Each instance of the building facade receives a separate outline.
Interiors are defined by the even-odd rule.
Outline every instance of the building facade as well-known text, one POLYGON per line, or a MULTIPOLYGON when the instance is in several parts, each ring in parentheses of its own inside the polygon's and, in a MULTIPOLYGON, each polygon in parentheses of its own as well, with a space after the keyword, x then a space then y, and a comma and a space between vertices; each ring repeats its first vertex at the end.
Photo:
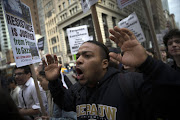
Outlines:
POLYGON ((151 4, 152 12, 153 16, 153 20, 156 33, 161 33, 161 30, 164 30, 166 27, 166 19, 164 15, 163 8, 161 0, 150 0, 151 4))
POLYGON ((57 26, 57 22, 56 15, 57 11, 56 7, 55 7, 58 2, 58 0, 44 0, 43 3, 44 12, 45 16, 45 24, 46 34, 47 40, 48 50, 50 54, 56 54, 58 56, 58 59, 61 64, 62 62, 62 57, 59 57, 60 56, 64 56, 62 52, 62 49, 60 39, 59 32, 57 26))
POLYGON ((46 36, 45 22, 45 15, 43 7, 43 0, 37 0, 37 6, 38 10, 39 22, 41 32, 41 36, 44 37, 44 47, 43 54, 45 54, 49 53, 47 42, 47 36, 46 38, 47 34, 46 36))
POLYGON ((33 25, 35 33, 36 34, 41 34, 40 26, 39 21, 38 11, 37 6, 37 1, 39 0, 21 0, 21 2, 26 4, 26 5, 30 7, 32 20, 33 21, 33 25))
MULTIPOLYGON (((44 9, 45 13, 46 29, 47 37, 48 41, 49 51, 52 54, 57 54, 58 57, 60 61, 64 64, 73 61, 73 55, 71 55, 69 43, 66 31, 67 27, 68 28, 84 25, 87 25, 88 27, 89 36, 93 36, 93 40, 97 40, 95 30, 91 13, 91 10, 84 14, 82 10, 81 4, 81 0, 55 0, 57 1, 49 0, 44 0, 44 9), (54 9, 53 10, 53 5, 55 5, 54 9)), ((118 22, 126 17, 135 11, 137 15, 146 38, 146 41, 141 44, 147 48, 151 47, 150 46, 151 37, 149 28, 147 24, 145 15, 141 1, 138 1, 126 7, 121 10, 119 8, 117 5, 117 1, 115 0, 101 0, 96 6, 98 21, 99 22, 103 40, 103 43, 109 47, 117 47, 114 43, 109 40, 109 34, 108 30, 116 25, 118 25, 118 22)))
POLYGON ((7 61, 6 54, 7 51, 11 49, 11 45, 9 35, 7 26, 4 14, 2 3, 0 1, 0 53, 1 51, 0 58, 1 58, 0 61, 0 65, 6 65, 7 61))

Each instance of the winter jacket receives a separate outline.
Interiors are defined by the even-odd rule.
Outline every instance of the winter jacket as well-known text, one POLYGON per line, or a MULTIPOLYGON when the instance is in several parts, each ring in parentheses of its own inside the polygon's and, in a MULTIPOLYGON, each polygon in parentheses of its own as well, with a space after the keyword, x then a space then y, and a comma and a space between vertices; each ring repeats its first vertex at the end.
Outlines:
POLYGON ((179 99, 175 100, 177 93, 173 93, 177 90, 179 91, 179 83, 180 77, 177 72, 173 70, 169 67, 161 62, 153 60, 152 58, 148 57, 147 59, 139 68, 143 73, 143 75, 139 73, 128 73, 122 74, 116 69, 112 68, 108 68, 108 70, 104 77, 97 83, 96 87, 92 88, 88 88, 87 86, 82 86, 78 83, 77 83, 67 90, 62 86, 62 83, 57 80, 49 82, 49 88, 54 99, 55 103, 64 109, 70 111, 76 111, 79 120, 95 119, 102 120, 150 120, 158 118, 163 118, 159 115, 168 115, 167 111, 168 112, 172 110, 175 106, 179 99), (124 80, 127 81, 126 88, 122 88, 120 80, 124 80), (172 102, 177 102, 175 103, 168 103, 166 94, 167 96, 172 98, 172 102), (130 95, 125 95, 130 92, 124 92, 129 88, 132 94, 130 95), (161 90, 166 90, 167 94, 163 91, 161 90), (132 95, 134 97, 128 97, 132 95), (158 101, 162 99, 164 101, 158 101))
POLYGON ((153 109, 154 117, 156 118, 160 118, 160 120, 175 120, 180 119, 180 114, 179 116, 180 110, 179 111, 180 105, 180 94, 179 96, 180 90, 180 76, 179 71, 176 70, 172 68, 168 65, 160 61, 156 61, 150 57, 148 57, 148 58, 139 68, 143 73, 143 78, 145 81, 152 80, 152 95, 153 101, 152 106, 153 104, 153 109))

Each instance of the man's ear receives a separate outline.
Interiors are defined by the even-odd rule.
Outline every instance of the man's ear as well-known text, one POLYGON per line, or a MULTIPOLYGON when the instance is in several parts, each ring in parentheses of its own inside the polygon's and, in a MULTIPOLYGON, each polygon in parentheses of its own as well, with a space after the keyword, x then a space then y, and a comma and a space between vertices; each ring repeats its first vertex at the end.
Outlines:
POLYGON ((106 69, 108 67, 109 63, 110 62, 106 59, 103 59, 102 63, 103 65, 103 69, 106 69))
POLYGON ((26 75, 28 75, 28 77, 32 77, 32 74, 30 72, 26 75))

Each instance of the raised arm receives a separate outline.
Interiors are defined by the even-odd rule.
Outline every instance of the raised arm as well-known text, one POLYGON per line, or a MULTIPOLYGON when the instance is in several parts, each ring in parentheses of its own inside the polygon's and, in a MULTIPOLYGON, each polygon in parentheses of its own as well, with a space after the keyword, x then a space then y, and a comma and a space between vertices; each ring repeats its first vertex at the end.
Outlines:
MULTIPOLYGON (((43 63, 45 67, 45 73, 46 77, 49 82, 48 87, 50 91, 53 98, 53 100, 58 106, 59 107, 66 110, 67 111, 75 111, 75 107, 72 106, 74 106, 72 100, 73 102, 73 97, 71 93, 71 89, 66 89, 63 85, 62 81, 61 80, 60 72, 61 68, 61 64, 59 67, 58 64, 57 56, 55 54, 53 57, 49 54, 47 55, 46 56, 47 61, 43 60, 43 63)), ((66 76, 64 76, 65 81, 68 81, 66 76)))
MULTIPOLYGON (((171 68, 166 64, 161 61, 155 60, 146 54, 145 50, 140 44, 135 37, 133 33, 129 30, 125 28, 119 29, 121 28, 115 27, 113 28, 115 29, 110 29, 109 32, 113 35, 109 38, 113 41, 120 47, 123 53, 123 55, 122 56, 114 53, 110 53, 111 60, 112 59, 118 61, 126 65, 133 67, 138 67, 139 70, 143 73, 143 77, 145 81, 150 83, 149 85, 151 85, 150 89, 152 90, 152 97, 153 103, 154 113, 161 116, 154 116, 159 117, 165 117, 165 119, 171 119, 173 118, 180 119, 179 113, 180 112, 176 110, 180 108, 180 99, 179 95, 180 91, 180 77, 179 72, 171 68)), ((147 85, 146 85, 142 88, 147 89, 147 85)))
POLYGON ((147 55, 145 50, 141 44, 138 41, 133 33, 129 30, 125 28, 123 28, 121 29, 116 26, 115 25, 114 29, 110 29, 109 32, 113 35, 109 38, 116 43, 121 49, 122 53, 120 56, 120 54, 112 53, 111 51, 110 55, 111 59, 112 59, 116 60, 125 65, 133 67, 139 67, 146 59, 148 55, 147 55))
POLYGON ((60 77, 61 64, 59 67, 58 64, 57 56, 55 54, 53 57, 49 54, 47 55, 46 56, 47 61, 43 60, 43 64, 45 67, 45 71, 46 77, 48 81, 52 81, 58 79, 59 75, 60 77))

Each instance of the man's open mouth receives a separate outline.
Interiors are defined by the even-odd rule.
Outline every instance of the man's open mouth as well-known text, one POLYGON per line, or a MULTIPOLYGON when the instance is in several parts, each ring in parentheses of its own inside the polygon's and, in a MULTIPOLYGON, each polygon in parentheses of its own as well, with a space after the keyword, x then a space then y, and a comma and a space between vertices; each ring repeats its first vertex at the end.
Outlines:
POLYGON ((80 68, 76 68, 77 78, 78 79, 80 80, 84 78, 83 72, 80 68))

